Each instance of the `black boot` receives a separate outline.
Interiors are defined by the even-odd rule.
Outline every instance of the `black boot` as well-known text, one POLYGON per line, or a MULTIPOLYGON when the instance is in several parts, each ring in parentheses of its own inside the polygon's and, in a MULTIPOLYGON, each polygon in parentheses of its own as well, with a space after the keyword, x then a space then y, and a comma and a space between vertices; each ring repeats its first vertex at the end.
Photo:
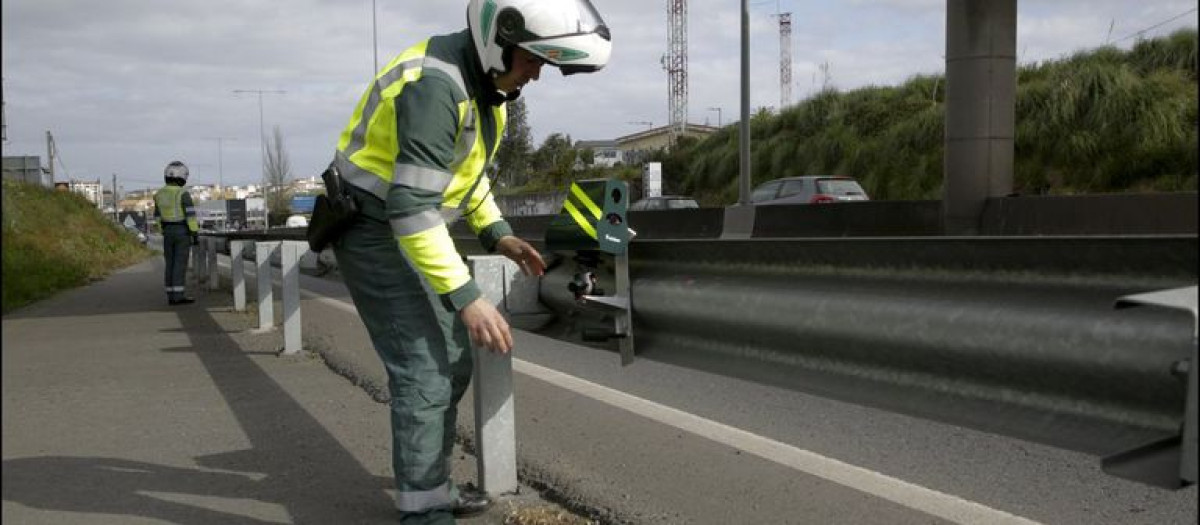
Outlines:
POLYGON ((468 483, 459 487, 458 496, 454 503, 452 511, 455 518, 467 518, 477 516, 484 513, 491 507, 493 500, 484 492, 473 486, 473 484, 468 483))

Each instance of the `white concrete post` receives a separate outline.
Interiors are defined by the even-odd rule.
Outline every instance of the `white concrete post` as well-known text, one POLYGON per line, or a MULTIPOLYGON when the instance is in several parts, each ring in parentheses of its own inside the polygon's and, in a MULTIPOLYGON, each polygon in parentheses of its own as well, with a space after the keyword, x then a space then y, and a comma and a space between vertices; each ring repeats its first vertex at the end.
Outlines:
POLYGON ((197 287, 207 281, 207 263, 206 242, 201 242, 193 246, 191 251, 195 260, 195 264, 193 271, 196 281, 197 287))
POLYGON ((274 325, 272 272, 271 267, 271 257, 280 245, 280 241, 270 241, 268 242, 256 242, 255 252, 257 267, 257 293, 260 325, 257 331, 267 331, 272 330, 274 325))
MULTIPOLYGON (((491 495, 513 493, 518 489, 515 442, 515 421, 513 399, 512 354, 500 355, 477 347, 474 351, 474 380, 475 442, 477 450, 477 463, 480 488, 491 495)), ((473 256, 468 258, 468 265, 485 298, 497 305, 502 305, 511 280, 520 273, 516 264, 502 256, 473 256)))
POLYGON ((301 331, 302 321, 299 292, 299 262, 302 255, 308 251, 307 242, 303 241, 282 241, 281 263, 284 337, 285 344, 283 355, 293 355, 299 353, 302 347, 301 331))
POLYGON ((217 290, 219 287, 219 267, 217 263, 219 239, 212 237, 204 237, 203 242, 206 246, 206 264, 208 279, 207 290, 217 290))
POLYGON ((233 240, 230 244, 230 255, 231 275, 234 303, 234 310, 240 312, 245 311, 246 307, 244 264, 244 250, 245 246, 248 241, 240 240, 233 240))
MULTIPOLYGON (((201 269, 200 261, 201 255, 199 246, 192 246, 189 251, 189 262, 191 271, 187 278, 190 278, 191 282, 199 284, 200 280, 200 267, 201 269)), ((184 275, 188 275, 186 271, 184 275)))

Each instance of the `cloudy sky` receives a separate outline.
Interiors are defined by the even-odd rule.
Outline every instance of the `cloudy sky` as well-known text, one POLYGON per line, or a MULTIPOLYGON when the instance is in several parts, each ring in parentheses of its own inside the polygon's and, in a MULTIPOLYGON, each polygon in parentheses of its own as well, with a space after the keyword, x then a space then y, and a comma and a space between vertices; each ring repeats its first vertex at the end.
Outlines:
MULTIPOLYGON (((261 180, 259 96, 234 90, 281 90, 261 97, 266 133, 279 125, 295 178, 318 174, 330 160, 339 133, 373 73, 376 48, 381 64, 416 41, 465 28, 465 0, 375 0, 376 31, 372 30, 372 0, 2 0, 3 93, 6 130, 5 155, 46 155, 45 131, 53 133, 60 158, 57 179, 102 180, 107 187, 115 173, 122 191, 156 187, 167 162, 178 158, 191 166, 193 184, 249 184, 261 180)), ((897 84, 916 74, 942 73, 944 66, 945 0, 751 0, 751 107, 780 104, 778 10, 792 15, 792 101, 801 101, 825 80, 820 64, 828 64, 828 79, 838 89, 897 84)), ((592 0, 612 30, 615 46, 609 67, 597 74, 563 77, 551 67, 524 91, 536 145, 551 133, 567 133, 574 139, 611 139, 668 122, 667 76, 660 62, 668 47, 667 1, 592 0)), ((1128 49, 1139 35, 1156 36, 1196 24, 1197 0, 1024 0, 1020 2, 1017 49, 1021 63, 1052 59, 1110 41, 1128 49)), ((740 0, 692 0, 688 2, 689 121, 727 124, 739 118, 740 0)))

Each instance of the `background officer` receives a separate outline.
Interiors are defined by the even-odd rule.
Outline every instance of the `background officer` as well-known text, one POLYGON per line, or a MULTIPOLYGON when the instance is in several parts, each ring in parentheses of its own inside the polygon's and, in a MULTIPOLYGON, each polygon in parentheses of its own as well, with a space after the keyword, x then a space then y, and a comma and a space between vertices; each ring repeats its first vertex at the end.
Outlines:
POLYGON ((185 295, 185 278, 191 246, 198 244, 198 235, 199 229, 194 205, 190 194, 184 189, 189 173, 188 169, 181 161, 173 161, 166 166, 164 172, 165 186, 154 194, 155 213, 160 225, 163 238, 163 252, 165 260, 164 281, 169 305, 194 303, 194 299, 185 295))

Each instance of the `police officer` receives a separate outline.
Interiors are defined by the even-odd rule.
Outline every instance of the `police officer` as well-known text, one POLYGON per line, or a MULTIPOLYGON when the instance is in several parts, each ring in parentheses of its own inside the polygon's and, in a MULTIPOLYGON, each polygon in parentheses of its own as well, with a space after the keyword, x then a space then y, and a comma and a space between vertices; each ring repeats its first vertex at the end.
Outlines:
POLYGON ((164 281, 169 305, 192 304, 195 299, 185 296, 185 278, 189 257, 190 247, 198 244, 198 236, 199 228, 191 195, 184 189, 189 173, 188 169, 181 161, 171 161, 164 170, 165 186, 154 195, 155 215, 159 221, 163 238, 163 251, 165 260, 164 281))
POLYGON ((396 56, 371 82, 341 134, 333 163, 362 213, 333 245, 343 278, 388 374, 393 438, 393 465, 401 523, 453 523, 455 518, 478 514, 491 505, 486 493, 460 491, 449 479, 449 456, 453 446, 457 407, 472 373, 471 343, 505 354, 513 347, 509 326, 496 307, 482 298, 450 236, 448 226, 462 217, 488 251, 497 251, 518 263, 526 274, 541 275, 546 265, 537 250, 514 235, 493 200, 485 168, 492 160, 504 131, 507 102, 516 99, 527 82, 538 79, 543 64, 558 66, 563 74, 599 71, 607 62, 612 47, 608 29, 588 0, 472 0, 467 8, 468 30, 431 37, 396 56))

